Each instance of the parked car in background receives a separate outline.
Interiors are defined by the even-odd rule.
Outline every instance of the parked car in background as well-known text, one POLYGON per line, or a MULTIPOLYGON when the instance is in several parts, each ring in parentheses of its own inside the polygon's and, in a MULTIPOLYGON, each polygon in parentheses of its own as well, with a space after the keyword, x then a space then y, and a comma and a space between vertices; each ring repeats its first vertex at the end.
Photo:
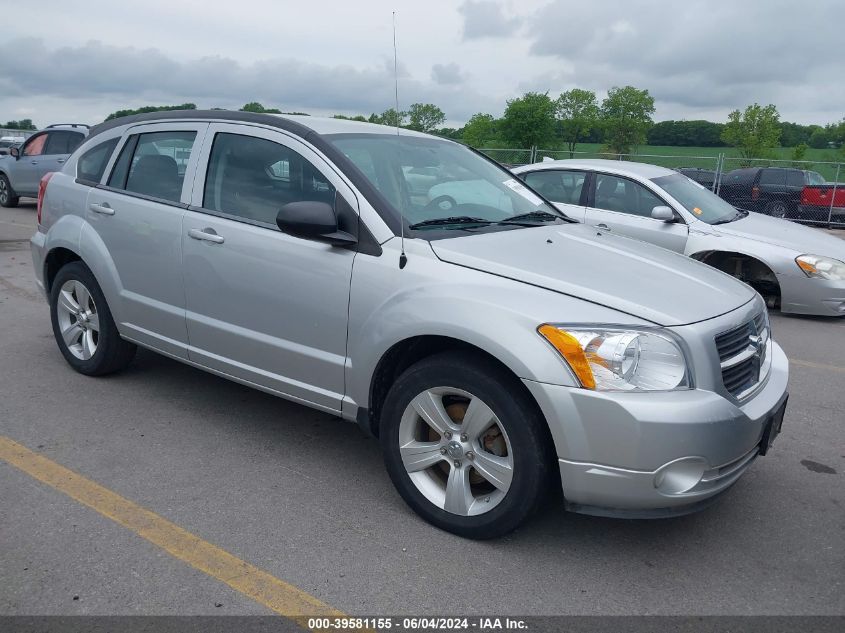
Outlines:
POLYGON ((11 147, 19 146, 21 144, 25 141, 25 137, 5 136, 0 138, 0 155, 8 155, 11 147))
MULTIPOLYGON (((807 185, 825 184, 825 180, 820 174, 814 171, 780 167, 750 167, 733 170, 722 175, 718 191, 719 195, 734 207, 765 214, 777 218, 800 218, 802 192, 807 185)), ((811 216, 804 219, 816 219, 811 216)))
POLYGON ((829 219, 836 222, 845 222, 845 183, 806 184, 802 191, 799 208, 799 217, 812 219, 823 222, 829 219))
POLYGON ((670 169, 639 163, 603 160, 565 160, 525 166, 514 170, 525 182, 552 201, 569 216, 603 231, 643 240, 686 255, 711 265, 750 284, 765 297, 771 307, 779 307, 783 312, 845 317, 845 241, 817 230, 780 219, 736 209, 701 185, 670 169))
POLYGON ((12 146, 8 155, 0 157, 0 205, 4 207, 16 207, 20 197, 36 197, 40 181, 43 175, 49 172, 60 170, 70 155, 84 140, 88 133, 88 126, 80 124, 58 124, 49 126, 26 139, 20 147, 12 146))
POLYGON ((682 167, 675 170, 698 183, 712 190, 716 179, 716 173, 714 170, 692 167, 682 167))
POLYGON ((120 118, 98 127, 58 173, 43 178, 37 230, 31 241, 36 278, 48 299, 56 343, 68 364, 85 375, 101 375, 126 367, 139 344, 197 367, 350 420, 380 438, 387 470, 399 493, 418 514, 439 527, 468 537, 489 538, 516 528, 541 502, 551 482, 561 487, 568 509, 586 513, 633 517, 671 516, 697 510, 736 482, 779 432, 786 404, 788 360, 771 338, 765 304, 752 288, 695 261, 637 241, 601 233, 568 219, 507 171, 459 143, 419 133, 346 120, 219 111, 176 111, 120 118), (188 163, 182 171, 173 155, 178 147, 188 163))

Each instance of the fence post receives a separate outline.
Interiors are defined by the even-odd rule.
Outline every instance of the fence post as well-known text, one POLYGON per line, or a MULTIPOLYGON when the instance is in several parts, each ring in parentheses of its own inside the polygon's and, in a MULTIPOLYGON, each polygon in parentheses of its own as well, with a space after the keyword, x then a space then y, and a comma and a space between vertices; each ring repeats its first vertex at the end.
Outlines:
POLYGON ((721 181, 723 176, 724 170, 724 164, 725 156, 724 152, 719 154, 719 170, 715 184, 715 191, 716 195, 720 195, 721 187, 721 181))
POLYGON ((532 145, 530 149, 529 158, 529 163, 532 164, 536 162, 537 147, 536 145, 532 145))
POLYGON ((832 216, 839 178, 841 166, 841 163, 837 164, 837 168, 835 176, 829 211, 828 225, 828 229, 832 229, 832 216))

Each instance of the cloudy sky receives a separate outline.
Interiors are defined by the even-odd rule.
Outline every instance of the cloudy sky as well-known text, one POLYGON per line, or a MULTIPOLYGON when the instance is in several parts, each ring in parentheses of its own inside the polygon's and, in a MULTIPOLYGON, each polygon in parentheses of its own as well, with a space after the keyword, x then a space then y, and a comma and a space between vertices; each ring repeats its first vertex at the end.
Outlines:
POLYGON ((380 112, 393 105, 392 11, 396 11, 400 75, 400 107, 418 101, 438 103, 454 126, 480 111, 500 116, 507 100, 531 89, 554 95, 573 87, 594 89, 601 97, 611 86, 631 85, 648 89, 657 101, 656 120, 676 118, 724 120, 730 110, 755 102, 777 104, 783 119, 806 123, 828 123, 845 117, 845 58, 842 46, 841 0, 683 0, 518 0, 394 0, 332 1, 242 0, 224 3, 205 0, 86 0, 77 3, 66 0, 0 0, 1 12, 19 16, 0 42, 0 120, 31 118, 40 126, 55 122, 98 122, 115 109, 192 101, 200 107, 236 108, 253 99, 269 106, 318 114, 380 112))

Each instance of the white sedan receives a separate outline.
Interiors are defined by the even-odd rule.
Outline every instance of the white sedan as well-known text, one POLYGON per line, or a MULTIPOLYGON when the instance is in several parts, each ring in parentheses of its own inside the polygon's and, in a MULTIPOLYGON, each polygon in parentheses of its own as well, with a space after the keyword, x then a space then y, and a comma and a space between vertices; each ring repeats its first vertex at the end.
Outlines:
POLYGON ((770 307, 780 307, 782 312, 845 317, 845 241, 816 229, 798 225, 787 221, 737 209, 686 176, 669 169, 648 164, 607 160, 561 160, 532 164, 513 169, 513 173, 570 217, 603 231, 635 238, 684 254, 711 265, 750 284, 766 298, 770 307))

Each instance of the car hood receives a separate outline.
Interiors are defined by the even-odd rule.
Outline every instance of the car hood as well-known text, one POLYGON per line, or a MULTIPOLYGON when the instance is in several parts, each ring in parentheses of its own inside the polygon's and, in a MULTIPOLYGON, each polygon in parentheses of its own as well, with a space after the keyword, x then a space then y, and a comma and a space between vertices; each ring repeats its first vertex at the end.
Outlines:
POLYGON ((811 254, 832 257, 842 260, 845 256, 845 241, 816 228, 804 226, 785 220, 751 212, 745 218, 725 224, 710 227, 715 233, 750 239, 755 241, 788 248, 797 251, 801 254, 811 254))
POLYGON ((750 301, 756 294, 750 287, 719 271, 679 254, 635 240, 600 233, 588 226, 572 224, 520 229, 432 241, 431 245, 437 257, 446 262, 479 270, 587 300, 665 326, 681 325, 708 319, 727 313, 750 301))

